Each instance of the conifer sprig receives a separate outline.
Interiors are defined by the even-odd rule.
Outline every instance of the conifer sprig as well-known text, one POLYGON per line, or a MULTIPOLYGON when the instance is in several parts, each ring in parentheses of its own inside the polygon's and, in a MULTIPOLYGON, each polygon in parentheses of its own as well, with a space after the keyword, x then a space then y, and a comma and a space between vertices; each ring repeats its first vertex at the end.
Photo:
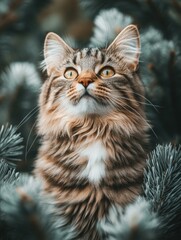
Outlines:
POLYGON ((17 131, 16 127, 9 126, 7 125, 5 126, 3 125, 0 130, 0 159, 5 161, 8 165, 13 166, 15 166, 20 160, 20 155, 21 157, 23 147, 21 143, 22 143, 23 139, 20 134, 21 133, 17 133, 17 131))

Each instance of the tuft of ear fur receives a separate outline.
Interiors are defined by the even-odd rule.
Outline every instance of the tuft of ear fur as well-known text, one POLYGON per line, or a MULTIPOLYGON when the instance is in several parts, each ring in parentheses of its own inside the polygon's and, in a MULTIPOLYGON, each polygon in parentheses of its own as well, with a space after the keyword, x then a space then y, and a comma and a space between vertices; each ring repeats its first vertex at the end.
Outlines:
POLYGON ((134 71, 137 69, 137 66, 139 62, 140 50, 140 36, 137 27, 134 25, 128 25, 127 27, 122 30, 119 34, 109 46, 107 49, 107 53, 109 54, 113 54, 120 55, 120 57, 123 57, 124 61, 127 63, 129 68, 134 71))
POLYGON ((69 55, 75 51, 65 43, 61 37, 60 37, 56 34, 52 32, 51 32, 49 33, 48 33, 45 39, 44 48, 44 61, 42 62, 42 66, 44 70, 47 70, 47 74, 50 75, 52 71, 57 70, 63 60, 69 55))

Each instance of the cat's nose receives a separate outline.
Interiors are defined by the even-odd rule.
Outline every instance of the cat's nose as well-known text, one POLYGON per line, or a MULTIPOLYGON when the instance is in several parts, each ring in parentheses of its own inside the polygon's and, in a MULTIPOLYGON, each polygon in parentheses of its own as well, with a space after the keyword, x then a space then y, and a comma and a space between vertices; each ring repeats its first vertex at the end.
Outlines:
POLYGON ((85 88, 87 88, 89 84, 93 82, 93 79, 89 78, 82 78, 78 80, 78 83, 82 84, 85 88))

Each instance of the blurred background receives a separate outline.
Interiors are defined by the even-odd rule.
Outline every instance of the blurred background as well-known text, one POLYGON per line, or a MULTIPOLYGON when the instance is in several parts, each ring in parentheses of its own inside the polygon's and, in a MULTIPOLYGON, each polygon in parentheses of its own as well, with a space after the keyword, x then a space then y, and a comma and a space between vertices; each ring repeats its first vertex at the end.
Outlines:
POLYGON ((55 32, 61 36, 71 46, 75 48, 91 46, 104 47, 113 40, 116 35, 127 25, 132 23, 137 25, 141 34, 141 39, 142 51, 141 55, 139 73, 145 87, 146 92, 145 99, 145 105, 147 116, 152 126, 150 133, 151 142, 150 144, 152 149, 159 143, 171 143, 175 146, 181 142, 181 0, 114 0, 110 1, 104 0, 13 0, 0 0, 0 125, 4 125, 11 124, 17 127, 23 138, 24 151, 21 157, 23 160, 19 166, 19 171, 31 171, 39 144, 39 140, 36 135, 36 122, 38 110, 38 96, 41 88, 42 82, 46 80, 46 73, 41 73, 40 63, 43 59, 43 45, 46 34, 51 31, 55 32))

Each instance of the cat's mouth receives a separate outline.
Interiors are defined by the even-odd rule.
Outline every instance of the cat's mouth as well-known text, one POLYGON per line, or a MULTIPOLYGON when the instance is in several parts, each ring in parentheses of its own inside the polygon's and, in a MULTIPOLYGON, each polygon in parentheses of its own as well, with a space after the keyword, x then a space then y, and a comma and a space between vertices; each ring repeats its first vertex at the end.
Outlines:
POLYGON ((92 99, 97 100, 95 98, 86 91, 85 92, 80 98, 80 100, 83 99, 92 99))
POLYGON ((92 98, 92 97, 87 91, 80 97, 83 98, 92 98))
POLYGON ((79 102, 83 99, 88 101, 89 103, 92 99, 93 100, 97 103, 95 104, 98 104, 103 106, 108 105, 103 101, 100 100, 102 99, 97 98, 91 94, 86 90, 84 93, 84 94, 81 95, 78 102, 79 102))

